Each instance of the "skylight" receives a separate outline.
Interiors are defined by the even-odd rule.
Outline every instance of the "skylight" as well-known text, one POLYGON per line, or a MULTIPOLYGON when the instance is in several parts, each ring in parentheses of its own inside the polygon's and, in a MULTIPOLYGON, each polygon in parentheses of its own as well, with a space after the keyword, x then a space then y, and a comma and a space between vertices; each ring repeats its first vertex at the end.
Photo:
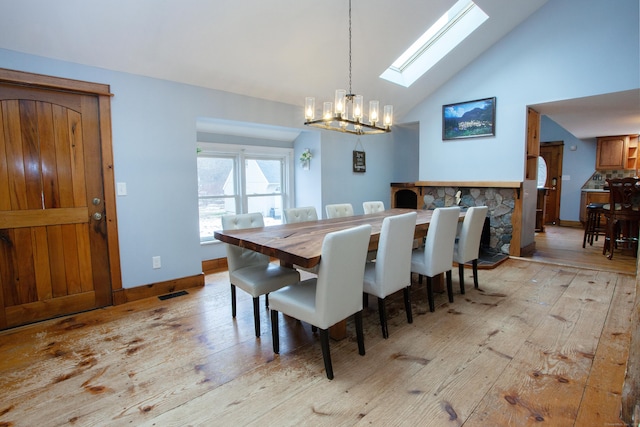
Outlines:
POLYGON ((487 14, 478 7, 472 0, 460 0, 450 9, 401 55, 380 77, 396 84, 408 87, 437 63, 489 18, 487 14))

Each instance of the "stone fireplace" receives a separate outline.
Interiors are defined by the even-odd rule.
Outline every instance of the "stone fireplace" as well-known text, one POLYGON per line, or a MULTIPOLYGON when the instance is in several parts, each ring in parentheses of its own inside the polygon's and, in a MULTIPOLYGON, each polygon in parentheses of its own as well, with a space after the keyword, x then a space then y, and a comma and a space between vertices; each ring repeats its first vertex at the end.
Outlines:
POLYGON ((514 187, 473 186, 466 183, 443 185, 432 185, 428 182, 417 182, 413 183, 391 183, 391 207, 406 208, 429 209, 456 205, 459 196, 459 204, 462 208, 477 206, 489 206, 482 245, 484 251, 509 255, 513 231, 512 216, 516 203, 517 192, 520 188, 513 183, 506 183, 514 187), (416 204, 409 206, 409 202, 415 197, 416 204))

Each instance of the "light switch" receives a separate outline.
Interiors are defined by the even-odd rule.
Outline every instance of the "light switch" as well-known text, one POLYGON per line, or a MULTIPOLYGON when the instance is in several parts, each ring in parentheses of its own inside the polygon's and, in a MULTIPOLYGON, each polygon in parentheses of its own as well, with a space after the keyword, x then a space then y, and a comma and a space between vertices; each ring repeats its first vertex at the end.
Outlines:
POLYGON ((125 182, 118 182, 117 185, 117 195, 120 196, 125 196, 127 195, 127 191, 126 184, 125 182))

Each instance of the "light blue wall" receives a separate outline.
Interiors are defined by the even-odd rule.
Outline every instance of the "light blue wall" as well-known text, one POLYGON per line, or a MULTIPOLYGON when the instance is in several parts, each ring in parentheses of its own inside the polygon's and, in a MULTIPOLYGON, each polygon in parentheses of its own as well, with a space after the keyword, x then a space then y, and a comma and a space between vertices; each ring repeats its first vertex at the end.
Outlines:
POLYGON ((75 79, 109 84, 114 95, 112 99, 112 126, 115 176, 117 182, 126 182, 128 195, 116 197, 123 286, 128 288, 200 274, 203 255, 199 240, 196 161, 196 122, 199 117, 210 117, 232 120, 241 120, 293 128, 303 123, 302 108, 198 87, 62 62, 0 49, 0 67, 75 79), (152 256, 162 256, 162 269, 152 269, 152 256))
MULTIPOLYGON (((441 181, 523 181, 525 176, 526 111, 528 105, 640 88, 639 59, 639 0, 617 0, 610 2, 599 0, 554 0, 547 3, 527 20, 422 102, 405 117, 405 121, 420 122, 420 180, 441 181), (496 136, 443 142, 441 135, 441 105, 496 96, 496 136)), ((535 186, 530 192, 525 185, 522 242, 523 247, 534 241, 535 203, 529 203, 528 198, 535 197, 535 186)))
POLYGON ((582 140, 577 138, 547 116, 541 116, 540 142, 564 141, 562 168, 563 166, 563 176, 571 178, 562 182, 562 190, 560 204, 560 221, 579 221, 580 197, 582 187, 595 171, 596 147, 596 138, 582 140), (571 151, 571 146, 575 146, 575 151, 571 151))
POLYGON ((321 132, 303 132, 296 140, 294 155, 294 159, 296 159, 295 174, 295 196, 294 205, 298 207, 313 206, 315 207, 319 217, 322 217, 323 202, 322 201, 322 167, 323 161, 321 139, 321 132), (312 155, 308 171, 304 170, 299 160, 301 154, 305 149, 309 149, 312 155))
POLYGON ((393 167, 394 145, 391 134, 371 135, 360 137, 353 135, 344 135, 340 133, 323 131, 322 136, 322 198, 323 206, 322 217, 325 217, 324 206, 328 204, 343 203, 352 203, 356 215, 363 214, 362 202, 369 200, 383 200, 387 208, 389 207, 390 193, 390 184, 393 178, 393 167), (353 173, 353 150, 366 152, 366 173, 353 173))
POLYGON ((536 13, 414 109, 405 117, 405 121, 416 121, 420 123, 420 180, 455 181, 523 181, 524 169, 527 105, 601 94, 638 88, 640 77, 638 72, 639 62, 638 0, 617 0, 610 2, 599 0, 554 0, 548 2, 536 13), (442 105, 494 96, 497 98, 496 137, 480 138, 443 142, 441 134, 442 105))
MULTIPOLYGON (((303 126, 302 106, 289 105, 182 84, 74 64, 0 49, 0 67, 73 79, 109 84, 114 95, 111 102, 115 180, 127 184, 128 195, 116 197, 123 287, 129 288, 201 274, 201 260, 225 257, 223 244, 199 245, 196 158, 196 143, 199 139, 214 141, 220 136, 197 132, 197 119, 206 118, 248 122, 301 130, 301 135, 293 144, 295 155, 295 206, 314 205, 322 217, 326 203, 349 202, 361 213, 363 200, 388 200, 394 161, 393 139, 388 135, 362 137, 362 143, 367 155, 367 173, 354 175, 351 162, 355 141, 351 136, 332 132, 310 130, 303 126), (304 148, 310 148, 314 157, 309 171, 303 171, 297 159, 304 148), (152 256, 162 256, 162 269, 152 269, 152 256)), ((265 141, 227 136, 224 142, 231 143, 264 145, 265 141)))
POLYGON ((394 143, 394 153, 393 182, 414 182, 419 180, 419 134, 420 128, 419 123, 413 123, 408 123, 395 126, 392 135, 394 143))

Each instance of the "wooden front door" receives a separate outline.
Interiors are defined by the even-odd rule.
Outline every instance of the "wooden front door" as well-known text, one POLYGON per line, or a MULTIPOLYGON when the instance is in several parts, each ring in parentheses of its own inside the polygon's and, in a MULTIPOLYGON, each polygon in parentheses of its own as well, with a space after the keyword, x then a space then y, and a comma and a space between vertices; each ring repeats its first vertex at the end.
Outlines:
POLYGON ((98 97, 94 95, 20 86, 0 81, 0 329, 112 304, 112 289, 105 209, 105 196, 101 150, 101 134, 98 97))
POLYGON ((558 142, 540 143, 540 156, 544 158, 547 165, 547 177, 546 186, 549 190, 547 192, 546 209, 544 213, 544 224, 559 224, 560 202, 562 179, 563 141, 558 142))

